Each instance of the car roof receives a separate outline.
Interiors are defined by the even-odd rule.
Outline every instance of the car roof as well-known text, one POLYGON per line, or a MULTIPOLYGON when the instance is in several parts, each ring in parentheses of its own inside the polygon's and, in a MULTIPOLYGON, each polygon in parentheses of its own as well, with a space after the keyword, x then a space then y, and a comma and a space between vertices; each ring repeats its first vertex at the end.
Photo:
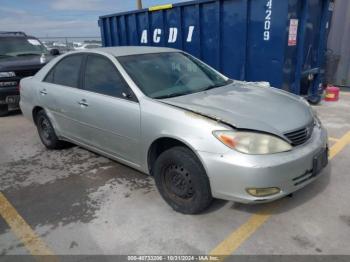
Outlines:
POLYGON ((94 50, 104 52, 117 57, 120 56, 136 55, 143 54, 155 53, 172 52, 180 52, 180 50, 174 49, 172 48, 158 47, 138 46, 121 46, 117 47, 104 47, 91 49, 92 51, 94 50))

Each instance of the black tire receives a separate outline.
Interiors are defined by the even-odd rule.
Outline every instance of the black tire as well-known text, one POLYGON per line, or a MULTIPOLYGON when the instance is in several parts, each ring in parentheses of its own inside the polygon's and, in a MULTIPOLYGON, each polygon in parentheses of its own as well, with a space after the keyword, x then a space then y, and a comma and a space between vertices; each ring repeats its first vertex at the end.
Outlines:
POLYGON ((317 105, 321 102, 322 98, 322 96, 312 96, 314 97, 309 97, 308 99, 309 103, 313 105, 317 105))
POLYGON ((159 192, 164 199, 175 211, 187 214, 196 214, 202 212, 211 205, 212 198, 209 180, 201 163, 193 152, 187 148, 179 146, 178 147, 174 147, 162 153, 155 162, 153 175, 159 192))
POLYGON ((8 105, 0 105, 0 117, 2 117, 7 116, 9 112, 8 109, 8 105))
POLYGON ((59 140, 55 132, 50 120, 46 114, 46 113, 42 110, 37 113, 35 120, 39 136, 42 142, 45 146, 46 148, 51 149, 61 149, 65 147, 66 146, 66 142, 59 140))

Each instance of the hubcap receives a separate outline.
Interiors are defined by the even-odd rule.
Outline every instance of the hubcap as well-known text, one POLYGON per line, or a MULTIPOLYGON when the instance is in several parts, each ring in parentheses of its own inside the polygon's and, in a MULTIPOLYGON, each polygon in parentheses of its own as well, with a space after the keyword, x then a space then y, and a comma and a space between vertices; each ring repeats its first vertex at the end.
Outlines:
POLYGON ((51 129, 50 124, 47 119, 43 118, 40 122, 41 132, 43 137, 47 140, 51 139, 50 138, 50 131, 51 129))
POLYGON ((187 199, 191 198, 194 194, 193 186, 190 174, 184 167, 175 165, 171 165, 171 166, 167 168, 164 175, 166 187, 168 191, 169 191, 178 197, 185 199, 187 199))

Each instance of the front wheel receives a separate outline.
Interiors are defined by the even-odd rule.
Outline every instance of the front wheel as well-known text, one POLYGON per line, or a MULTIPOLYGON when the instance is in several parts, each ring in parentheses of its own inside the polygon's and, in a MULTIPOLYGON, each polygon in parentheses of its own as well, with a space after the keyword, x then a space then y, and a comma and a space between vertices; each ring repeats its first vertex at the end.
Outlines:
POLYGON ((66 143, 63 141, 59 140, 55 132, 50 120, 44 111, 42 110, 37 113, 36 119, 36 123, 39 136, 42 142, 45 146, 46 148, 51 149, 61 149, 65 147, 66 143))
POLYGON ((183 147, 174 147, 162 153, 156 161, 154 168, 154 177, 158 190, 166 202, 176 211, 186 214, 196 214, 201 212, 208 208, 212 201, 212 197, 209 180, 201 163, 193 152, 187 148, 183 147))
POLYGON ((317 105, 321 102, 322 98, 320 95, 318 96, 314 96, 308 97, 308 99, 309 103, 313 105, 317 105))
POLYGON ((7 116, 8 114, 8 105, 0 105, 0 117, 7 116))

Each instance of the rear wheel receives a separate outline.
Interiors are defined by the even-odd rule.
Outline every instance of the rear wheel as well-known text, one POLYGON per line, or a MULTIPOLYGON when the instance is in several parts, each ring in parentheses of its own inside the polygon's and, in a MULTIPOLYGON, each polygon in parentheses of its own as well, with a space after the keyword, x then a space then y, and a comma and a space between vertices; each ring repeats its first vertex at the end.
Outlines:
POLYGON ((64 148, 67 143, 58 139, 50 120, 44 111, 42 110, 37 113, 36 118, 36 123, 39 136, 43 144, 49 149, 60 149, 64 148))
POLYGON ((208 208, 212 201, 212 197, 210 187, 209 180, 202 165, 194 153, 190 150, 184 147, 174 147, 162 153, 156 161, 154 168, 154 175, 157 188, 164 199, 174 210, 186 214, 196 214, 201 212, 208 208))
POLYGON ((2 117, 8 115, 8 105, 0 105, 0 117, 2 117))

